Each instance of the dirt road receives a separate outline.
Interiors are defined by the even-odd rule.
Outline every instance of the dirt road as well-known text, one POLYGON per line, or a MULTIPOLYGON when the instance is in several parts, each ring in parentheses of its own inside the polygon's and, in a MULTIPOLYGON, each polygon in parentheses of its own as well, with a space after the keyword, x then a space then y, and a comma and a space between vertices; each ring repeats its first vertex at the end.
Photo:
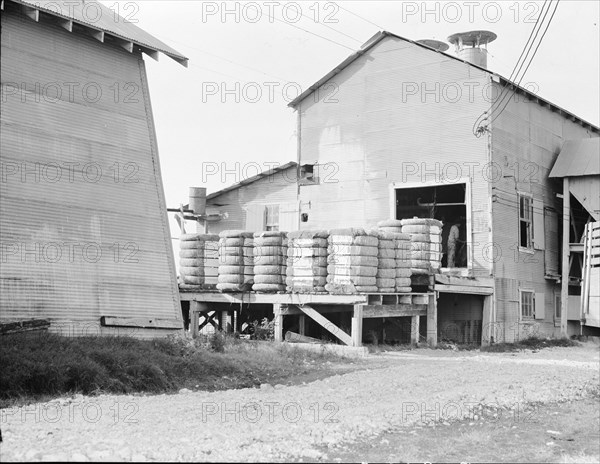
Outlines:
POLYGON ((517 421, 528 420, 532 404, 550 403, 585 398, 598 389, 600 360, 598 346, 587 344, 577 348, 554 348, 535 352, 492 354, 422 350, 382 354, 370 357, 356 371, 301 385, 287 386, 264 386, 260 389, 181 393, 175 395, 74 397, 2 411, 1 424, 4 441, 0 446, 0 460, 169 460, 236 461, 329 460, 328 451, 341 444, 378 437, 386 431, 402 429, 435 422, 448 424, 465 419, 472 421, 502 417, 517 421))

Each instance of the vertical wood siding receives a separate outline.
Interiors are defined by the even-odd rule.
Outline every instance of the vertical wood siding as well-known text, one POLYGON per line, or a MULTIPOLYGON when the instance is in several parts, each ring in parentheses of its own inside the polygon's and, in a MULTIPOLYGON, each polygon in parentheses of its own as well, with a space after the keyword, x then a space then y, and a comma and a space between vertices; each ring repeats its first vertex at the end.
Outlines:
MULTIPOLYGON (((78 327, 95 328, 96 333, 112 333, 115 329, 99 328, 99 316, 181 318, 174 266, 144 65, 140 54, 132 54, 80 34, 67 32, 60 27, 3 13, 1 72, 3 95, 1 121, 1 149, 0 210, 2 261, 0 268, 0 319, 48 318, 72 335, 82 334, 78 327)), ((166 331, 131 330, 141 336, 149 336, 166 331)))
MULTIPOLYGON (((501 254, 495 266, 497 297, 497 321, 505 324, 506 341, 512 341, 527 334, 520 318, 518 302, 518 288, 529 288, 544 296, 543 300, 545 305, 544 318, 535 320, 533 329, 542 333, 558 335, 561 328, 554 326, 554 293, 559 287, 554 280, 545 279, 545 250, 534 250, 533 255, 518 250, 519 211, 516 191, 530 193, 540 208, 553 208, 559 215, 562 210, 562 201, 556 197, 556 193, 562 193, 562 181, 547 178, 565 140, 599 136, 594 132, 586 129, 560 114, 521 95, 512 96, 504 112, 492 124, 492 158, 501 173, 492 183, 493 240, 501 254)), ((495 94, 501 93, 501 87, 495 83, 495 94)), ((547 251, 553 252, 551 244, 546 242, 547 251)))

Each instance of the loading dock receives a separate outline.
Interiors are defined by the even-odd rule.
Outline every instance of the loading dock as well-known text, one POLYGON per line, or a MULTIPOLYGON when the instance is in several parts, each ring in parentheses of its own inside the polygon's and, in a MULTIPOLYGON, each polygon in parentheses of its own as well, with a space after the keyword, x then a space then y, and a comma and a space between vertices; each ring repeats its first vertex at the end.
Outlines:
POLYGON ((427 317, 427 343, 434 348, 437 344, 437 300, 435 292, 391 294, 385 293, 341 295, 321 294, 274 293, 274 294, 250 292, 238 293, 223 293, 212 290, 205 290, 190 286, 180 286, 180 300, 190 302, 190 324, 192 335, 196 338, 201 327, 209 323, 222 330, 238 330, 236 313, 242 305, 271 305, 275 323, 275 341, 280 342, 284 341, 283 325, 284 317, 296 315, 300 317, 300 335, 304 335, 307 317, 331 333, 347 346, 362 347, 362 328, 364 319, 411 317, 411 342, 417 344, 419 340, 420 317, 427 317), (323 315, 329 313, 349 313, 353 316, 350 335, 323 315), (228 309, 217 308, 216 304, 229 304, 228 309), (223 324, 223 320, 232 321, 230 328, 223 324))

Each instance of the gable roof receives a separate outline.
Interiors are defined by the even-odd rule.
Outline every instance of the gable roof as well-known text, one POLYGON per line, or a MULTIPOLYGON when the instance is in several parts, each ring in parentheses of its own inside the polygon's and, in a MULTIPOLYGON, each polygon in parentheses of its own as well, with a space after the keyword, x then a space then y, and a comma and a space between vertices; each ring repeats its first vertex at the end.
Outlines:
MULTIPOLYGON (((131 52, 133 51, 133 45, 138 46, 146 54, 157 60, 159 51, 186 67, 189 59, 183 55, 102 4, 95 0, 75 0, 67 1, 45 0, 9 0, 9 2, 21 5, 25 14, 35 21, 39 21, 39 11, 63 20, 62 27, 71 32, 75 23, 89 30, 99 41, 103 42, 107 34, 121 43, 122 47, 131 52)), ((2 4, 4 9, 4 0, 2 4)))
POLYGON ((578 139, 565 141, 560 153, 548 177, 574 177, 594 175, 600 175, 600 138, 596 137, 594 138, 578 139))
POLYGON ((600 128, 584 120, 564 109, 544 99, 498 74, 453 55, 437 50, 417 41, 405 38, 387 31, 379 31, 363 44, 360 50, 351 55, 343 61, 331 71, 317 81, 288 104, 289 107, 296 108, 299 103, 321 86, 343 70, 356 60, 370 51, 386 38, 390 37, 402 40, 410 43, 434 53, 439 53, 447 57, 467 64, 491 75, 500 83, 504 85, 513 87, 518 91, 541 104, 549 107, 554 111, 561 113, 567 117, 596 132, 600 132, 600 128))
POLYGON ((208 195, 206 199, 209 200, 219 196, 225 193, 230 191, 252 183, 257 181, 265 177, 270 176, 293 167, 297 167, 298 163, 291 161, 287 163, 262 172, 256 175, 243 180, 230 186, 220 190, 212 193, 208 195))

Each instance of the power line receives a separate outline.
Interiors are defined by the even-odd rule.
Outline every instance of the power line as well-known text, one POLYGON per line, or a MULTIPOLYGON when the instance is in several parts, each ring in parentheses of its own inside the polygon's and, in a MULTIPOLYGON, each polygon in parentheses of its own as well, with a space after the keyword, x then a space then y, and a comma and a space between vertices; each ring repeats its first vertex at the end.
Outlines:
MULTIPOLYGON (((517 85, 521 85, 520 84, 528 70, 547 32, 557 10, 560 0, 557 0, 556 5, 555 3, 554 9, 538 43, 534 51, 532 56, 527 65, 517 85)), ((492 118, 491 122, 498 118, 506 108, 510 101, 510 97, 498 114, 492 118)))
POLYGON ((351 47, 345 45, 341 43, 323 36, 308 30, 296 25, 286 21, 284 21, 274 17, 275 16, 270 16, 270 18, 274 19, 274 20, 303 31, 310 34, 330 42, 335 44, 353 51, 355 51, 355 49, 351 47))
MULTIPOLYGON (((543 16, 541 12, 529 36, 528 40, 508 80, 512 83, 513 77, 516 80, 521 70, 527 60, 527 64, 521 76, 516 84, 518 86, 521 82, 530 66, 546 34, 558 7, 560 0, 555 3, 554 9, 541 37, 531 57, 527 59, 532 48, 542 27, 546 17, 551 7, 552 0, 545 0, 542 10, 543 16)), ((473 132, 478 138, 482 135, 485 128, 497 118, 505 109, 510 101, 511 95, 506 99, 509 94, 514 94, 515 90, 509 90, 507 86, 502 92, 500 96, 493 104, 489 114, 492 118, 487 125, 483 126, 483 121, 489 116, 487 111, 481 114, 474 123, 473 128, 473 132), (492 114, 504 103, 500 112, 494 115, 492 114)))
POLYGON ((349 10, 338 4, 337 6, 341 9, 362 20, 376 27, 381 30, 384 30, 384 28, 369 20, 365 18, 360 15, 349 10))
MULTIPOLYGON (((277 79, 278 81, 287 83, 294 82, 268 73, 256 68, 246 65, 213 53, 188 44, 177 40, 164 37, 165 40, 171 42, 180 44, 185 46, 190 49, 209 55, 227 62, 234 65, 245 68, 254 72, 273 78, 277 79)), ((204 69, 221 74, 227 75, 226 74, 206 68, 204 69)), ((233 77, 237 79, 237 77, 233 77)))
MULTIPOLYGON (((551 1, 545 0, 542 7, 542 11, 532 29, 524 47, 508 79, 511 82, 519 65, 524 56, 528 55, 530 49, 535 39, 534 36, 537 37, 537 31, 541 30, 541 25, 545 19, 551 1), (542 12, 544 13, 542 17, 542 12)), ((484 111, 476 120, 473 125, 473 133, 479 138, 483 133, 480 131, 482 122, 487 118, 489 112, 484 111)), ((503 101, 505 97, 510 91, 504 88, 496 101, 492 105, 490 109, 490 116, 499 100, 503 101)))
MULTIPOLYGON (((319 24, 340 34, 357 42, 361 44, 363 42, 341 31, 336 29, 329 25, 322 22, 319 22, 319 24)), ((309 19, 313 19, 303 13, 301 13, 301 17, 302 16, 309 19)))

